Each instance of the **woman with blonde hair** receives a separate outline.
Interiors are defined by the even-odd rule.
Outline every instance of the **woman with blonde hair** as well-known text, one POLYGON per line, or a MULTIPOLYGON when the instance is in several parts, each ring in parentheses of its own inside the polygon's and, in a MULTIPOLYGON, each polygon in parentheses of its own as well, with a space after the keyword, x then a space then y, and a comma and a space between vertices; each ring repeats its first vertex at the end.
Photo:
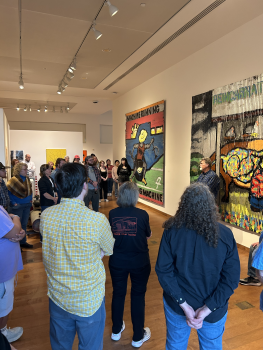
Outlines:
MULTIPOLYGON (((10 200, 10 205, 9 212, 20 217, 22 229, 26 232, 27 225, 30 214, 30 210, 32 205, 32 186, 29 178, 27 175, 27 164, 23 163, 18 163, 14 166, 13 173, 13 177, 8 181, 7 186, 9 196, 10 200)), ((33 248, 33 245, 29 244, 26 240, 26 235, 20 242, 20 246, 26 248, 33 248)))

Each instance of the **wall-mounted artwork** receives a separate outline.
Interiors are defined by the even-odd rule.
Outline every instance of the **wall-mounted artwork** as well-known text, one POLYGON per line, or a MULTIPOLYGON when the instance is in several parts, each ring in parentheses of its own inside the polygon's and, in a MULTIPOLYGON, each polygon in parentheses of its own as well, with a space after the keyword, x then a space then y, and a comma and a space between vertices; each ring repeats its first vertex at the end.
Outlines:
POLYGON ((221 182, 220 191, 220 211, 222 220, 245 229, 260 233, 263 229, 263 121, 263 75, 259 75, 192 97, 192 133, 190 178, 193 183, 200 175, 199 162, 202 157, 210 157, 213 163, 213 169, 220 177, 221 182))
POLYGON ((147 200, 153 203, 163 206, 164 204, 164 164, 165 142, 164 127, 165 129, 165 101, 162 101, 126 114, 126 157, 132 169, 131 179, 139 186, 139 197, 147 200))
POLYGON ((85 159, 87 156, 87 150, 83 150, 83 160, 85 163, 85 159))
POLYGON ((62 158, 64 159, 66 155, 66 149, 46 149, 46 164, 51 161, 55 164, 57 159, 58 158, 62 158))
POLYGON ((17 150, 13 151, 15 150, 11 150, 10 153, 10 160, 12 161, 14 159, 18 159, 19 161, 20 162, 24 160, 24 155, 23 150, 19 150, 19 151, 17 150))

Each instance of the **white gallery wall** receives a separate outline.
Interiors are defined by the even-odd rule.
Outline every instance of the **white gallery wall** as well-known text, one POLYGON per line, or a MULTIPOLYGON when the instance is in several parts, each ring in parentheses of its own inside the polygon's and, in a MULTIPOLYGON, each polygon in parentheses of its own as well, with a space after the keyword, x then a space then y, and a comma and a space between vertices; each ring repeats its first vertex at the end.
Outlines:
POLYGON ((10 130, 10 150, 23 150, 25 156, 28 152, 31 156, 31 160, 35 162, 36 168, 36 174, 39 179, 39 174, 40 166, 46 163, 46 149, 66 149, 69 156, 73 160, 74 155, 81 155, 83 146, 82 139, 82 133, 78 132, 43 131, 22 130, 10 130))
MULTIPOLYGON (((190 158, 192 111, 192 96, 244 79, 263 72, 262 57, 263 51, 261 30, 263 21, 262 15, 238 28, 230 33, 170 68, 113 101, 113 158, 120 158, 125 156, 125 114, 164 99, 166 103, 165 152, 165 206, 161 207, 142 200, 141 202, 173 216, 177 209, 180 198, 184 190, 190 183, 190 158)), ((233 231, 238 243, 248 247, 251 243, 258 241, 258 236, 234 227, 233 231)), ((165 60, 165 48, 160 54, 165 60)))
MULTIPOLYGON (((53 124, 59 130, 59 123, 74 124, 84 124, 86 129, 86 140, 83 140, 81 151, 79 153, 80 157, 82 153, 82 149, 87 150, 88 154, 95 153, 98 157, 99 160, 112 159, 113 155, 113 144, 104 144, 100 143, 100 125, 112 125, 112 111, 109 111, 103 114, 99 115, 92 115, 76 114, 72 112, 67 113, 54 113, 50 112, 46 113, 43 111, 39 113, 35 111, 29 112, 30 111, 25 112, 21 109, 18 113, 16 110, 6 110, 7 118, 11 125, 12 125, 11 129, 19 129, 22 122, 32 122, 32 128, 34 128, 34 123, 46 123, 53 124)), ((29 123, 26 124, 30 127, 29 123)), ((82 135, 81 138, 82 141, 82 135)))
POLYGON ((9 125, 3 109, 0 109, 0 162, 7 166, 10 165, 9 152, 9 125))

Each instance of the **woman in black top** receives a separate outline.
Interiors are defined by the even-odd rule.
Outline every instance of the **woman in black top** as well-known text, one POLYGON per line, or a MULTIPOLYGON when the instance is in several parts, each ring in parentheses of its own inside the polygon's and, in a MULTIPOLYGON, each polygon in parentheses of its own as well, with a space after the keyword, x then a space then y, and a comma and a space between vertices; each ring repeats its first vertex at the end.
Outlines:
POLYGON ((151 237, 151 231, 149 223, 149 216, 147 212, 135 207, 137 203, 139 195, 139 191, 137 185, 131 182, 126 182, 119 188, 119 195, 117 201, 118 208, 111 210, 109 214, 109 219, 111 227, 115 240, 113 252, 109 259, 109 267, 112 280, 113 289, 112 308, 112 321, 113 323, 111 339, 117 341, 121 338, 121 333, 125 328, 125 324, 123 320, 123 315, 125 299, 127 288, 127 281, 129 274, 131 281, 131 314, 133 326, 133 335, 132 346, 139 347, 152 335, 149 328, 144 328, 145 308, 145 296, 147 284, 151 269, 147 240, 151 237))
POLYGON ((41 210, 43 211, 47 208, 55 204, 57 204, 57 192, 54 183, 53 179, 50 176, 52 171, 49 165, 50 164, 42 164, 40 168, 40 175, 41 177, 39 181, 38 180, 38 184, 40 195, 40 200, 41 210))
POLYGON ((107 182, 108 176, 108 171, 106 167, 105 168, 105 163, 104 161, 100 161, 100 172, 101 176, 100 191, 100 202, 102 198, 102 189, 104 193, 104 198, 105 202, 108 202, 107 196, 108 190, 108 186, 107 182))
POLYGON ((121 164, 119 166, 117 171, 118 179, 120 185, 125 182, 129 181, 129 178, 131 174, 131 168, 126 158, 122 158, 121 160, 121 164))

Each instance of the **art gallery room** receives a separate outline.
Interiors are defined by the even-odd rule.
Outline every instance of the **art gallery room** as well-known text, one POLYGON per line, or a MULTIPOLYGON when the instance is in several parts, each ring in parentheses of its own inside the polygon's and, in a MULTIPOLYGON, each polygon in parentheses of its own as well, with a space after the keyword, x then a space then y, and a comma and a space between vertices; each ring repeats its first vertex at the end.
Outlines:
POLYGON ((214 349, 236 350, 263 349, 263 328, 263 208, 263 87, 262 42, 263 0, 257 0, 32 0, 0 0, 0 188, 0 350, 106 350, 139 348, 155 350, 214 349))

